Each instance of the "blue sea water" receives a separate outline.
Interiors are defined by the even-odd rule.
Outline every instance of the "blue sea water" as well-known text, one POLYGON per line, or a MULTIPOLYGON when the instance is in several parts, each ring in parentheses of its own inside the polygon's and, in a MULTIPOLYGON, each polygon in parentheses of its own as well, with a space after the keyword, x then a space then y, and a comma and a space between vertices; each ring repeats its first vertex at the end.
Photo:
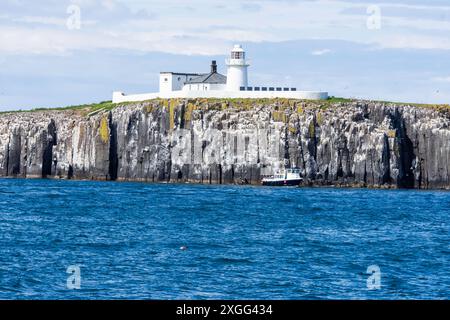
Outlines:
POLYGON ((78 181, 32 180, 0 179, 0 299, 414 299, 448 299, 450 295, 450 192, 418 191, 265 187, 151 184, 78 181), (69 289, 67 268, 75 264, 80 268, 80 289, 69 289), (380 288, 369 290, 367 268, 372 265, 380 267, 380 288))

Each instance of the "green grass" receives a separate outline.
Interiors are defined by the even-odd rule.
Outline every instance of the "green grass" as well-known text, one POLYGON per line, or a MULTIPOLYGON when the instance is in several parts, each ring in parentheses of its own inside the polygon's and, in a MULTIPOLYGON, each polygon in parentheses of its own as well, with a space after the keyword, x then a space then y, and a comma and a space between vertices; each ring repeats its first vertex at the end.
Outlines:
POLYGON ((326 100, 325 100, 326 102, 331 104, 334 103, 347 103, 351 102, 356 101, 355 99, 351 99, 340 97, 331 96, 326 100))
POLYGON ((78 105, 67 106, 63 107, 49 108, 39 107, 41 108, 35 108, 27 110, 22 110, 4 111, 0 112, 0 114, 19 113, 41 112, 44 111, 67 111, 71 110, 76 111, 81 111, 87 114, 100 110, 104 110, 109 111, 120 105, 118 104, 113 104, 112 101, 102 101, 104 102, 97 103, 78 105))
POLYGON ((110 110, 114 109, 117 105, 118 104, 114 104, 110 101, 102 101, 104 102, 90 104, 76 105, 72 106, 68 106, 57 108, 35 108, 30 110, 30 112, 43 111, 55 111, 74 110, 85 110, 91 112, 102 109, 109 110, 110 110))
POLYGON ((374 102, 391 105, 398 106, 410 106, 420 108, 426 108, 435 110, 441 112, 439 113, 449 114, 450 116, 450 105, 448 104, 433 104, 402 102, 382 101, 374 101, 374 102))
MULTIPOLYGON (((336 97, 331 96, 327 100, 322 102, 329 104, 338 103, 345 103, 357 101, 368 101, 387 105, 402 106, 409 106, 421 108, 427 108, 436 110, 443 113, 450 114, 450 104, 426 104, 422 103, 400 102, 389 101, 377 100, 369 100, 355 99, 351 99, 336 97)), ((320 103, 321 101, 317 101, 320 103)))
MULTIPOLYGON (((345 103, 349 103, 357 101, 369 101, 360 99, 353 99, 331 96, 326 100, 307 100, 285 99, 274 98, 256 99, 243 98, 227 99, 212 98, 204 99, 186 99, 186 101, 197 102, 200 106, 226 103, 232 107, 236 107, 248 109, 255 105, 265 104, 270 105, 282 101, 296 101, 309 104, 313 107, 315 106, 325 110, 334 104, 345 103)), ((85 115, 92 115, 102 111, 109 111, 119 106, 131 105, 139 102, 127 102, 116 104, 112 103, 112 101, 103 101, 103 102, 88 104, 68 106, 56 108, 36 108, 28 110, 22 110, 2 111, 0 114, 6 114, 30 112, 55 111, 78 111, 85 115)), ((446 113, 450 113, 450 105, 446 104, 427 104, 409 103, 385 101, 378 101, 370 100, 370 101, 378 103, 400 106, 411 106, 425 108, 429 108, 446 113)), ((153 99, 155 100, 143 101, 138 103, 145 103, 159 101, 163 99, 153 99)))

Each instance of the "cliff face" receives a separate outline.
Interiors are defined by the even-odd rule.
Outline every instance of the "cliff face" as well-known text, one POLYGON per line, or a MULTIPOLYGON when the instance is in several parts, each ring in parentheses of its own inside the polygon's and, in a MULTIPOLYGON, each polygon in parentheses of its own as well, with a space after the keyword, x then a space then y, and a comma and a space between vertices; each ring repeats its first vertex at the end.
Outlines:
POLYGON ((261 175, 270 174, 286 165, 300 167, 307 183, 318 185, 381 186, 407 188, 450 188, 450 117, 448 113, 431 108, 364 102, 323 103, 281 100, 193 100, 156 100, 119 106, 110 111, 101 111, 89 116, 86 110, 49 111, 14 113, 0 115, 0 175, 22 177, 58 177, 63 178, 218 183, 260 183, 261 175))

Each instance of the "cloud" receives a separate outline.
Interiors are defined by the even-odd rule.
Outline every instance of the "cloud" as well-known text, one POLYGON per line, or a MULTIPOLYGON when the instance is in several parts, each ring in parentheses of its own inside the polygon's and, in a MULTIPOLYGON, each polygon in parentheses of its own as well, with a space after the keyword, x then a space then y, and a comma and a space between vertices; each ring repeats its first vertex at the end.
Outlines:
POLYGON ((328 49, 322 49, 320 50, 315 50, 311 52, 312 55, 317 56, 321 56, 332 52, 332 50, 328 49))
POLYGON ((222 41, 168 32, 139 32, 97 31, 95 32, 85 31, 85 27, 80 30, 55 30, 47 28, 40 28, 31 33, 27 30, 23 28, 7 27, 0 27, 0 43, 6 44, 0 48, 0 52, 4 54, 26 54, 65 55, 74 54, 78 51, 92 51, 110 49, 117 49, 134 51, 139 52, 156 52, 175 53, 189 55, 195 54, 202 55, 222 54, 227 51, 229 46, 222 41), (207 47, 204 42, 208 42, 207 47))
POLYGON ((254 3, 245 3, 241 5, 242 9, 251 12, 258 12, 262 10, 262 6, 260 4, 254 3))
POLYGON ((379 37, 379 47, 387 49, 409 49, 444 50, 450 50, 450 39, 437 36, 433 36, 416 34, 412 34, 398 35, 393 34, 391 35, 383 35, 379 37))
POLYGON ((432 78, 432 81, 439 82, 450 83, 450 76, 445 76, 443 77, 436 77, 432 78))
MULTIPOLYGON (((377 48, 441 49, 450 50, 448 35, 450 28, 450 21, 440 19, 444 2, 431 1, 436 7, 426 7, 423 1, 414 1, 410 4, 400 0, 387 4, 382 4, 382 29, 369 31, 366 26, 368 2, 319 0, 315 1, 255 1, 219 0, 212 2, 204 0, 191 0, 189 9, 181 0, 155 0, 150 3, 137 0, 124 1, 116 0, 45 0, 25 5, 23 1, 6 0, 0 20, 0 38, 2 42, 0 53, 15 54, 67 54, 81 50, 102 50, 106 48, 133 50, 137 52, 161 52, 205 55, 218 54, 235 42, 252 42, 256 43, 289 41, 313 39, 339 40, 371 45, 377 48), (81 30, 70 31, 65 27, 69 16, 66 9, 69 4, 77 4, 81 10, 81 30), (422 11, 427 14, 420 17, 422 11), (406 10, 402 16, 402 8, 406 10)), ((329 54, 316 50, 313 55, 329 54)))
POLYGON ((0 85, 5 94, 0 99, 0 104, 11 106, 45 104, 52 105, 69 104, 109 98, 111 90, 116 89, 128 92, 155 91, 158 85, 157 76, 142 76, 149 72, 155 74, 164 69, 183 72, 199 72, 208 70, 211 56, 220 61, 235 42, 243 42, 252 60, 250 80, 258 84, 271 83, 313 90, 326 90, 335 95, 369 97, 390 100, 402 100, 430 102, 448 101, 450 96, 444 88, 449 82, 450 64, 448 57, 450 46, 450 8, 448 0, 395 0, 388 2, 368 0, 318 0, 314 1, 278 0, 190 0, 188 4, 185 0, 43 0, 39 1, 3 0, 0 16, 0 60, 2 71, 0 85), (367 25, 367 6, 376 2, 381 6, 382 21, 380 30, 368 30, 367 25), (67 29, 67 6, 73 3, 81 8, 81 30, 67 29), (32 70, 39 62, 41 68, 32 70), (71 61, 76 65, 68 68, 71 61))
POLYGON ((56 26, 62 26, 70 15, 67 10, 71 6, 76 6, 80 8, 82 20, 87 21, 92 20, 105 27, 113 25, 117 27, 126 22, 131 20, 146 19, 155 19, 157 15, 146 9, 133 10, 122 1, 118 0, 40 0, 40 2, 8 0, 4 0, 5 4, 2 3, 2 15, 0 16, 2 24, 8 25, 8 23, 45 24, 52 24, 56 26))

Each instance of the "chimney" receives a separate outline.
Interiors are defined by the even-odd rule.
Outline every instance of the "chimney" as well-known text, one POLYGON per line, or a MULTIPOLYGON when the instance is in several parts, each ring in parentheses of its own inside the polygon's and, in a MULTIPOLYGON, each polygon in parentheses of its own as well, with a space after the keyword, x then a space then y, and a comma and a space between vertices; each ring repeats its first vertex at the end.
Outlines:
POLYGON ((217 67, 216 60, 213 60, 211 66, 211 73, 217 73, 217 67))

